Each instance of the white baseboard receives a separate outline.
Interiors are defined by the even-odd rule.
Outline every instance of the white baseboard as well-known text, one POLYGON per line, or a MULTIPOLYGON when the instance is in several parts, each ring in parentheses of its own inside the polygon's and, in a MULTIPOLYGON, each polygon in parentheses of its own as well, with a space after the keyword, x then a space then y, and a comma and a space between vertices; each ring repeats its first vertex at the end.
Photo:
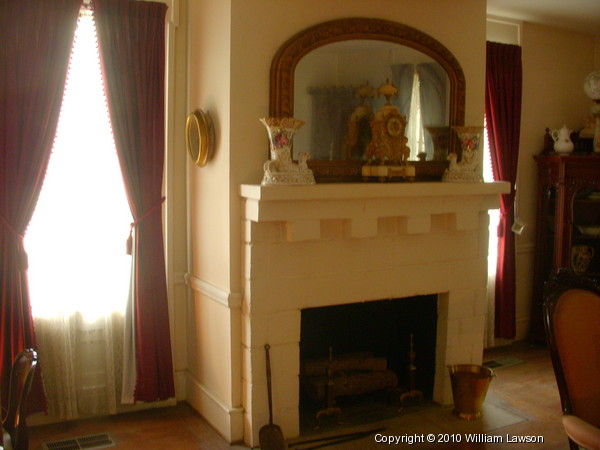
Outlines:
POLYGON ((228 443, 242 442, 244 435, 244 428, 243 407, 230 407, 217 398, 190 372, 186 371, 185 377, 186 385, 186 401, 214 427, 228 443))
POLYGON ((528 338, 530 325, 530 317, 523 317, 525 318, 520 318, 516 320, 516 332, 515 341, 525 340, 528 338))
POLYGON ((175 397, 177 402, 186 401, 186 370, 176 370, 174 373, 175 397))
MULTIPOLYGON (((117 414, 127 413, 141 411, 149 409, 160 408, 174 406, 178 403, 175 397, 167 400, 146 403, 144 402, 139 402, 135 404, 127 405, 119 405, 117 408, 117 414)), ((48 414, 42 412, 31 415, 27 417, 27 425, 31 427, 46 425, 74 420, 93 418, 94 416, 83 416, 76 419, 68 419, 48 414)), ((103 414, 97 417, 105 416, 107 414, 103 414)))

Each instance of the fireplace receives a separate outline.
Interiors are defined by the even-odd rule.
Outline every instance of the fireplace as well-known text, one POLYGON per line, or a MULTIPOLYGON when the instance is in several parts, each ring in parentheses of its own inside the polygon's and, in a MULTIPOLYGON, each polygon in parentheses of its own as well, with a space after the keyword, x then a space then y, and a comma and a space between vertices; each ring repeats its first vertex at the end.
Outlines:
POLYGON ((251 446, 258 445, 258 430, 268 422, 264 345, 269 342, 271 349, 274 418, 288 439, 299 435, 299 386, 302 315, 313 308, 425 296, 434 296, 437 300, 437 318, 435 328, 435 358, 431 391, 433 400, 441 404, 452 403, 452 395, 446 365, 462 363, 480 364, 482 360, 486 303, 488 225, 487 209, 498 208, 498 194, 508 191, 507 183, 391 183, 387 184, 327 184, 311 186, 242 186, 244 229, 244 289, 242 307, 242 351, 244 426, 244 441, 251 446))

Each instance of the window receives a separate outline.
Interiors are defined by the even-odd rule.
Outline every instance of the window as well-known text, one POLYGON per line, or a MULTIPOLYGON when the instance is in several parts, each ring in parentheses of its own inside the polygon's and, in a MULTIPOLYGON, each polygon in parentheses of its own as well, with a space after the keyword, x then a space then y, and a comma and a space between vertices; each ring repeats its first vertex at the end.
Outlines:
POLYGON ((29 280, 33 317, 49 317, 80 312, 90 320, 113 311, 124 311, 128 292, 131 257, 125 254, 125 243, 132 220, 121 176, 103 90, 94 21, 90 11, 80 16, 75 38, 57 133, 41 195, 26 235, 26 245, 29 256, 29 280))

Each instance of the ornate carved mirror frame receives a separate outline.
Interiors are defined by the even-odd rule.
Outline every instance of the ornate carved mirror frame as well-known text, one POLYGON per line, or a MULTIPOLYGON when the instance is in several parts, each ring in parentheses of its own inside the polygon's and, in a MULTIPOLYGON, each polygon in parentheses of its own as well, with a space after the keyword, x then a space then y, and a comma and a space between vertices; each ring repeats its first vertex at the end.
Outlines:
MULTIPOLYGON (((282 45, 272 60, 270 76, 270 106, 269 113, 271 117, 294 117, 294 72, 299 61, 308 53, 322 46, 336 42, 352 40, 374 40, 392 42, 412 48, 429 56, 439 63, 447 73, 450 85, 449 106, 449 126, 464 126, 465 110, 465 77, 459 62, 449 50, 434 38, 414 28, 387 20, 368 18, 346 18, 321 23, 303 30, 292 37, 282 45)), ((336 160, 332 161, 309 161, 309 165, 313 170, 318 181, 359 181, 360 164, 355 161, 336 160)), ((425 174, 425 179, 440 176, 447 165, 446 161, 415 162, 419 167, 416 172, 425 174)), ((450 133, 449 152, 461 153, 456 137, 450 133)))

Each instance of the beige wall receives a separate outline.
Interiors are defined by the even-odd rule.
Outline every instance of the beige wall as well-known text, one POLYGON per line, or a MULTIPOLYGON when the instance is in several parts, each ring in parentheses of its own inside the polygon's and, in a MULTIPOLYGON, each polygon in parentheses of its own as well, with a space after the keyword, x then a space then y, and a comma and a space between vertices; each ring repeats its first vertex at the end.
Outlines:
POLYGON ((223 289, 228 289, 230 284, 229 260, 229 199, 231 194, 228 181, 230 174, 231 157, 230 152, 230 76, 231 71, 230 48, 230 8, 227 1, 192 0, 188 2, 189 30, 188 42, 189 74, 189 111, 199 108, 210 114, 215 126, 216 150, 210 165, 206 168, 190 167, 190 189, 193 208, 191 208, 192 242, 194 249, 202 249, 193 253, 193 274, 223 289))
POLYGON ((194 293, 188 301, 187 320, 187 347, 186 398, 195 408, 204 413, 226 438, 233 439, 231 414, 235 414, 235 405, 240 405, 241 385, 234 377, 239 371, 239 316, 231 306, 235 302, 231 287, 231 248, 240 244, 231 237, 232 224, 231 197, 237 197, 237 187, 230 181, 232 152, 231 147, 231 6, 229 1, 189 0, 187 4, 188 31, 188 112, 201 108, 210 115, 214 124, 216 146, 214 155, 208 167, 200 168, 188 162, 189 230, 191 253, 188 281, 194 293))
POLYGON ((531 298, 535 236, 536 190, 536 178, 537 174, 533 156, 541 152, 545 128, 560 128, 564 123, 570 128, 576 130, 582 127, 589 110, 591 103, 583 91, 583 81, 586 75, 594 69, 594 40, 591 36, 523 22, 522 33, 523 82, 523 94, 519 161, 518 168, 517 213, 527 225, 522 235, 516 238, 517 255, 517 338, 523 339, 527 336, 531 298))

